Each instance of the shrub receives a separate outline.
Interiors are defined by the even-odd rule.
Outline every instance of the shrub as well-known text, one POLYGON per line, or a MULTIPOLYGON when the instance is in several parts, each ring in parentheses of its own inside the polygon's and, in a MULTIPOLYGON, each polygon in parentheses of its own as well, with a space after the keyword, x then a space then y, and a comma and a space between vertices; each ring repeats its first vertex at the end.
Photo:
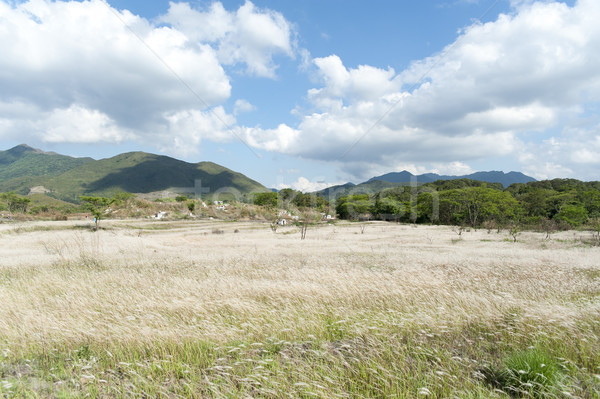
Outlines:
POLYGON ((187 203, 187 207, 190 212, 193 212, 195 209, 195 202, 191 201, 187 203))

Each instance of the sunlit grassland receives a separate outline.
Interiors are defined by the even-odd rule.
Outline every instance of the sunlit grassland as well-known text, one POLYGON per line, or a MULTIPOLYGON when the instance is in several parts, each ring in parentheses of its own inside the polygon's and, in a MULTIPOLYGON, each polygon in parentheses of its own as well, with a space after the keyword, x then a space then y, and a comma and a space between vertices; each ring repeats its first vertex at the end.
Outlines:
POLYGON ((0 397, 371 397, 452 397, 469 398, 510 397, 600 397, 600 248, 581 243, 579 232, 563 232, 544 240, 545 234, 522 233, 515 244, 506 232, 464 231, 459 237, 451 228, 375 223, 365 226, 349 223, 311 227, 304 241, 294 227, 279 228, 274 234, 266 223, 156 222, 131 220, 103 222, 104 229, 95 233, 81 228, 81 222, 50 222, 19 226, 0 224, 0 397))

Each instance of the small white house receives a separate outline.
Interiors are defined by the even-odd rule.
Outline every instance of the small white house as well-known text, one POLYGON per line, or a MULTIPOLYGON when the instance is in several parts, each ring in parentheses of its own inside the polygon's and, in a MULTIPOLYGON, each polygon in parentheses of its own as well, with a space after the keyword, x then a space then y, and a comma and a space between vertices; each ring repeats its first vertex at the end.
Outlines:
POLYGON ((279 219, 277 223, 277 224, 281 226, 285 226, 287 224, 287 220, 285 219, 279 219))
POLYGON ((163 211, 159 212, 154 215, 153 214, 153 218, 158 220, 163 218, 167 216, 167 212, 163 211))

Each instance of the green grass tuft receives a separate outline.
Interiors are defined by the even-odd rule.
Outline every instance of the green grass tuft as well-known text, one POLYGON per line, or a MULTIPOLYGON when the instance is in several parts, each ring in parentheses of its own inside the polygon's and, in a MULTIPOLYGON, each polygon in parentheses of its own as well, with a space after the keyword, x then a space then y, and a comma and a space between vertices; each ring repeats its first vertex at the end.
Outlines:
POLYGON ((560 392, 565 378, 564 369, 558 359, 550 354, 547 350, 537 347, 531 347, 525 350, 516 351, 506 357, 500 367, 490 367, 484 372, 487 382, 506 393, 520 397, 524 397, 543 398, 555 395, 560 392))

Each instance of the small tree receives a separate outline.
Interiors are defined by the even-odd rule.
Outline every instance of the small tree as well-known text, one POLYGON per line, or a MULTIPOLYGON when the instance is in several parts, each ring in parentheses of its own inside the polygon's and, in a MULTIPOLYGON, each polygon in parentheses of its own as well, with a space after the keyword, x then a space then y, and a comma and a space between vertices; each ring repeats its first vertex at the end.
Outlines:
POLYGON ((306 211, 303 216, 304 216, 300 222, 299 223, 301 236, 301 240, 305 240, 307 230, 310 223, 317 222, 321 219, 321 217, 320 213, 314 213, 310 211, 306 211))
POLYGON ((301 237, 301 241, 305 239, 308 226, 309 222, 307 219, 305 219, 301 222, 300 227, 301 237))
POLYGON ((195 209, 195 202, 193 201, 189 201, 187 204, 187 206, 188 210, 192 213, 195 209))
POLYGON ((84 208, 90 212, 94 217, 95 226, 94 230, 98 230, 98 225, 101 217, 106 208, 113 201, 110 199, 105 197, 85 196, 80 196, 80 200, 82 201, 84 208))
POLYGON ((0 197, 6 204, 9 212, 20 211, 26 213, 28 206, 32 199, 26 197, 20 196, 13 192, 9 192, 7 193, 1 193, 0 197))
POLYGON ((544 218, 543 220, 542 218, 541 225, 542 229, 546 234, 545 239, 550 239, 550 235, 555 232, 558 228, 557 224, 555 220, 549 219, 544 218))
POLYGON ((452 227, 452 231, 453 231, 459 236, 459 240, 462 239, 462 234, 465 229, 464 225, 456 225, 452 227))
POLYGON ((518 223, 517 222, 513 222, 510 226, 509 229, 509 233, 512 237, 513 238, 513 242, 517 242, 517 237, 520 233, 520 227, 518 223))
POLYGON ((135 197, 135 195, 131 193, 125 192, 121 192, 114 195, 113 196, 111 200, 111 203, 113 203, 117 205, 120 205, 126 202, 130 199, 135 197))

